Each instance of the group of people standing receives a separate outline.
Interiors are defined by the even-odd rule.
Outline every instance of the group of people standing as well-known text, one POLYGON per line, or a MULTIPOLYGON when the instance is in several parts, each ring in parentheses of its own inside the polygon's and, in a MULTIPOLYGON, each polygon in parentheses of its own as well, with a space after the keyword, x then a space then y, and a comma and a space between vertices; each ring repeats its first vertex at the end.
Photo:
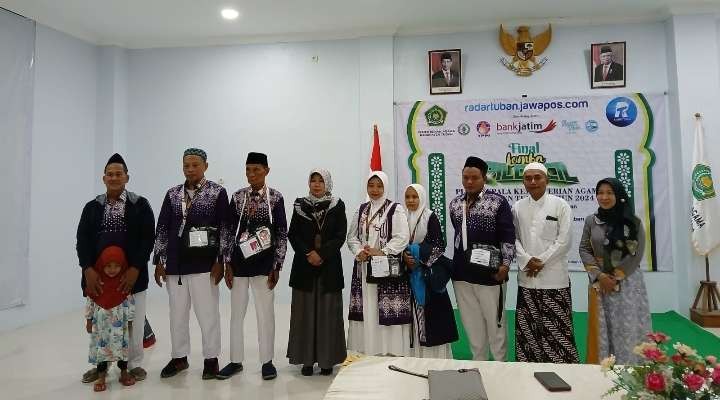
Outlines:
POLYGON ((267 156, 261 153, 249 153, 246 162, 246 175, 249 186, 239 190, 229 197, 223 186, 204 178, 208 165, 206 152, 194 147, 183 152, 182 163, 185 182, 167 190, 156 224, 152 210, 146 199, 125 189, 129 177, 126 163, 119 154, 112 155, 105 166, 103 178, 107 191, 85 205, 78 228, 77 247, 79 263, 83 271, 82 287, 87 298, 86 329, 91 335, 89 362, 97 366, 84 375, 84 381, 95 381, 94 390, 103 391, 107 386, 105 380, 108 363, 117 361, 121 372, 120 383, 127 386, 146 378, 146 371, 141 367, 143 324, 132 323, 145 319, 145 292, 149 283, 148 263, 153 252, 154 278, 159 287, 165 286, 168 294, 170 315, 171 359, 161 371, 161 377, 168 378, 189 367, 190 340, 189 321, 191 307, 200 325, 204 360, 203 379, 227 379, 243 369, 244 351, 243 323, 252 289, 258 323, 258 335, 263 379, 274 379, 278 373, 272 362, 274 351, 274 290, 286 254, 287 228, 283 196, 277 191, 264 185, 269 171, 267 156), (231 291, 232 311, 230 325, 230 363, 220 370, 218 361, 221 345, 220 337, 219 284, 223 280, 231 291))
MULTIPOLYGON (((449 218, 454 228, 453 259, 445 258, 446 242, 438 216, 428 207, 426 189, 417 183, 406 187, 404 206, 388 198, 388 177, 381 171, 371 172, 366 181, 368 201, 362 204, 348 223, 344 202, 333 193, 331 173, 317 168, 308 175, 308 194, 295 200, 288 230, 283 195, 264 183, 270 170, 266 154, 249 152, 246 162, 247 186, 229 196, 223 187, 206 179, 207 153, 193 147, 183 152, 184 183, 167 190, 156 225, 148 200, 125 189, 129 169, 118 153, 109 158, 102 177, 108 191, 86 204, 78 227, 77 248, 86 303, 86 327, 91 336, 89 361, 97 367, 88 373, 96 379, 94 390, 103 391, 108 363, 117 361, 122 385, 131 385, 147 376, 142 367, 142 325, 131 321, 144 321, 150 254, 154 253, 155 281, 169 292, 171 359, 160 373, 164 379, 188 368, 190 308, 194 309, 202 333, 203 379, 226 379, 243 370, 244 352, 243 325, 251 290, 257 318, 260 363, 263 380, 278 376, 273 364, 275 335, 274 292, 285 257, 288 240, 294 251, 290 280, 292 303, 287 356, 291 364, 301 365, 301 375, 312 375, 316 363, 322 375, 332 375, 333 367, 345 360, 348 350, 363 354, 452 358, 450 344, 459 338, 447 284, 452 279, 458 307, 475 359, 506 360, 507 331, 504 305, 510 263, 517 257, 519 286, 516 319, 516 351, 519 362, 580 362, 573 334, 567 255, 571 245, 572 212, 567 202, 546 192, 547 171, 544 165, 532 162, 524 170, 524 184, 530 196, 511 207, 504 197, 485 188, 488 165, 477 157, 468 157, 462 171, 463 194, 450 201, 449 218), (220 339, 219 285, 222 280, 231 291, 230 363, 219 369, 220 339), (344 282, 341 250, 345 243, 354 257, 348 313, 349 327, 345 336, 342 293, 344 282)), ((590 297, 589 362, 613 353, 619 362, 633 362, 631 344, 650 329, 647 297, 639 266, 643 250, 643 228, 618 180, 608 178, 597 183, 598 212, 586 218, 580 253, 590 277, 590 297)))
MULTIPOLYGON (((523 170, 523 184, 529 195, 511 206, 503 196, 486 188, 488 164, 480 158, 468 157, 462 170, 463 193, 452 200, 448 207, 450 221, 454 229, 452 261, 443 256, 446 246, 438 216, 427 207, 426 190, 415 183, 405 189, 405 207, 386 198, 387 178, 383 172, 372 172, 366 182, 369 201, 361 205, 351 221, 347 237, 348 247, 355 257, 350 295, 347 349, 367 354, 443 358, 452 356, 449 344, 458 339, 452 307, 446 288, 451 279, 456 300, 474 360, 507 360, 506 288, 511 261, 518 260, 518 294, 516 306, 515 351, 517 360, 527 362, 576 363, 580 361, 573 330, 568 254, 572 247, 571 230, 574 219, 571 207, 562 199, 547 192, 548 170, 542 163, 530 163, 523 170), (376 280, 374 259, 399 257, 408 272, 404 279, 376 280)), ((651 329, 646 289, 639 266, 644 252, 644 229, 622 184, 616 178, 605 178, 596 184, 598 211, 586 217, 579 253, 590 278, 589 297, 588 362, 597 363, 601 358, 614 354, 619 363, 633 363, 639 360, 631 350, 651 329)))
MULTIPOLYGON (((572 246, 571 230, 574 219, 571 208, 566 201, 547 192, 548 170, 542 163, 530 163, 524 167, 522 183, 529 194, 511 207, 504 197, 485 189, 488 167, 480 158, 468 157, 462 172, 462 180, 465 193, 452 200, 449 207, 454 233, 453 285, 463 324, 468 335, 474 360, 486 360, 489 350, 494 360, 505 360, 507 355, 507 331, 504 311, 507 276, 511 260, 516 259, 518 267, 518 286, 515 321, 515 352, 518 362, 579 363, 579 356, 573 331, 572 304, 568 266, 568 254, 572 246)), ((639 266, 644 252, 644 232, 641 220, 634 215, 633 206, 621 182, 613 177, 599 180, 596 186, 597 212, 586 217, 579 252, 589 276, 589 321, 587 362, 594 363, 614 353, 619 363, 630 364, 639 361, 631 349, 651 331, 650 314, 645 286, 639 266)))
MULTIPOLYGON (((450 202, 450 213, 455 232, 455 248, 453 282, 461 317, 469 338, 474 359, 485 360, 489 350, 495 360, 506 360, 506 325, 504 315, 504 295, 509 263, 515 257, 518 267, 518 286, 515 322, 515 351, 518 362, 578 363, 579 356, 573 331, 572 304, 568 266, 568 254, 572 246, 571 230, 574 219, 571 208, 566 201, 547 192, 548 170, 542 163, 530 163, 524 167, 523 184, 529 195, 510 207, 505 198, 484 188, 488 166, 483 160, 469 157, 463 170, 463 185, 466 193, 450 202)), ((587 362, 594 363, 613 353, 621 363, 629 364, 639 361, 631 349, 650 332, 650 315, 646 290, 639 266, 643 256, 644 236, 642 222, 634 215, 633 206, 622 184, 616 178, 605 178, 596 184, 597 212, 586 217, 579 252, 589 276, 589 318, 587 362)))

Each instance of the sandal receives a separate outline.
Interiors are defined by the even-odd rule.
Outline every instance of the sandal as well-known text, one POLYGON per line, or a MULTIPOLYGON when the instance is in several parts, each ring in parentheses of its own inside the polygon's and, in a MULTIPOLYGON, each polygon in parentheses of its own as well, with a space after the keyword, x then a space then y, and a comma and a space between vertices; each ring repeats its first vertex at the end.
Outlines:
POLYGON ((136 383, 136 379, 130 374, 126 372, 122 372, 119 381, 123 386, 131 386, 135 384, 136 383))
POLYGON ((95 383, 93 387, 94 392, 102 392, 106 390, 107 388, 107 386, 105 382, 101 383, 95 383))
POLYGON ((95 382, 98 378, 98 373, 97 368, 94 367, 89 370, 83 374, 82 379, 82 383, 91 383, 95 382))

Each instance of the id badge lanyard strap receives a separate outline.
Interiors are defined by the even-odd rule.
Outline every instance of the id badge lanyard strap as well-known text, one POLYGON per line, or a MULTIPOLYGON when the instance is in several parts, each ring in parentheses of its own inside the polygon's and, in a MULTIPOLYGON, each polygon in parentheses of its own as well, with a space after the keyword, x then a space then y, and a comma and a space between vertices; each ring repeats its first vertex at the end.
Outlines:
MULTIPOLYGON (((468 250, 467 233, 468 206, 467 201, 467 194, 463 199, 462 206, 463 210, 462 225, 462 233, 461 231, 462 238, 463 250, 466 251, 468 250)), ((481 202, 485 192, 484 188, 480 193, 478 199, 473 204, 481 202)))
MULTIPOLYGON (((463 250, 466 251, 468 250, 467 232, 468 206, 466 196, 463 200, 462 207, 463 205, 462 232, 463 250)), ((502 283, 499 287, 499 297, 497 311, 496 310, 497 319, 496 321, 497 327, 501 328, 502 327, 503 301, 503 288, 502 283)), ((482 190, 474 204, 481 201, 485 193, 485 189, 482 190)))
MULTIPOLYGON (((191 197, 187 189, 183 185, 183 190, 184 194, 181 202, 182 212, 182 222, 178 232, 178 237, 182 238, 186 224, 189 211, 195 199, 199 196, 201 191, 204 187, 207 181, 204 177, 196 189, 195 194, 191 197)), ((182 279, 181 281, 182 273, 180 270, 180 264, 178 264, 178 285, 182 285, 182 279)))
POLYGON ((423 216, 428 209, 424 208, 420 215, 419 215, 417 219, 414 227, 411 233, 409 241, 409 244, 413 244, 417 229, 423 216))
POLYGON ((319 220, 317 216, 313 213, 313 219, 317 228, 317 232, 315 234, 314 241, 313 245, 314 245, 315 250, 320 250, 322 246, 322 231, 328 215, 329 213, 329 209, 324 212, 321 220, 319 220))
POLYGON ((199 196, 201 191, 204 187, 207 181, 203 178, 199 186, 196 187, 195 194, 191 197, 187 189, 183 186, 183 197, 181 202, 182 212, 182 221, 178 233, 178 237, 182 237, 186 224, 188 214, 194 200, 199 196))
MULTIPOLYGON (((365 229, 365 239, 366 245, 369 241, 370 227, 372 223, 378 216, 383 214, 388 202, 386 201, 374 214, 370 219, 368 219, 365 229)), ((370 210, 371 209, 368 209, 368 215, 370 210)), ((367 207, 371 208, 371 205, 367 207)))
MULTIPOLYGON (((238 233, 239 235, 240 228, 244 214, 245 207, 247 203, 249 196, 249 191, 245 193, 242 205, 240 208, 240 212, 238 221, 238 225, 236 231, 235 236, 237 239, 238 233)), ((268 207, 268 214, 271 227, 273 223, 273 218, 271 206, 270 207, 269 191, 266 185, 263 189, 265 195, 265 199, 268 207)))

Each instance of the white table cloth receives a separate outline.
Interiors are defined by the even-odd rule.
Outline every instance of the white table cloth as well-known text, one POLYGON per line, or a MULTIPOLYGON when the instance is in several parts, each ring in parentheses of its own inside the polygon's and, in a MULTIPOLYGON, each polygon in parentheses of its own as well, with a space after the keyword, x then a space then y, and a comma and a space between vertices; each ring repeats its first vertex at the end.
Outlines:
MULTIPOLYGON (((428 370, 471 368, 479 368, 489 400, 510 399, 516 400, 569 399, 600 399, 612 386, 611 380, 602 373, 598 365, 574 364, 551 364, 431 359, 406 357, 365 357, 341 369, 326 393, 325 400, 420 400, 429 398, 428 380, 389 370, 390 364, 415 372, 426 374, 428 370), (573 388, 570 392, 549 392, 534 378, 533 372, 548 371, 555 372, 573 388)), ((620 395, 616 394, 605 399, 620 399, 620 395)))

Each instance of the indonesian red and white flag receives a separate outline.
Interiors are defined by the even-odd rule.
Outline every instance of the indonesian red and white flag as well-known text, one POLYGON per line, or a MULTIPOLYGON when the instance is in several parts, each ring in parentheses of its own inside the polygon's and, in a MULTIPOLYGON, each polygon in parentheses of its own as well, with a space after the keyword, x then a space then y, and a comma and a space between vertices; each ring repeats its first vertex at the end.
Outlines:
POLYGON ((370 161, 370 171, 382 171, 382 166, 380 145, 379 136, 377 125, 374 125, 373 128, 374 129, 373 134, 373 144, 370 161))

